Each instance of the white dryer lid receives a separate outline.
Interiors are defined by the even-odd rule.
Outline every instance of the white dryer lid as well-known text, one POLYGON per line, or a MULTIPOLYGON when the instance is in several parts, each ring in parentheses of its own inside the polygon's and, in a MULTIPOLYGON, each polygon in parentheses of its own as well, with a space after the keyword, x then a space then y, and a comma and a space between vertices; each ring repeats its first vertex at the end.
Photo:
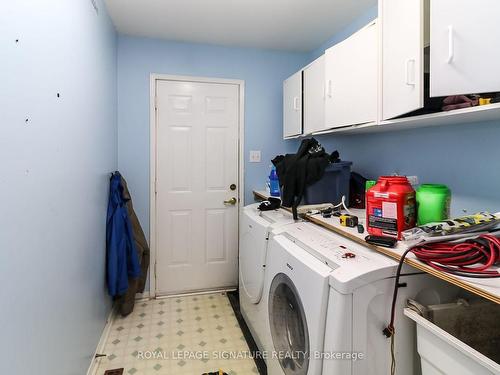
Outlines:
POLYGON ((398 263, 391 259, 366 247, 358 244, 342 236, 327 230, 309 222, 302 222, 281 227, 273 231, 273 234, 282 234, 319 259, 330 266, 333 270, 329 278, 330 286, 343 294, 347 294, 360 287, 375 281, 395 276, 398 263))

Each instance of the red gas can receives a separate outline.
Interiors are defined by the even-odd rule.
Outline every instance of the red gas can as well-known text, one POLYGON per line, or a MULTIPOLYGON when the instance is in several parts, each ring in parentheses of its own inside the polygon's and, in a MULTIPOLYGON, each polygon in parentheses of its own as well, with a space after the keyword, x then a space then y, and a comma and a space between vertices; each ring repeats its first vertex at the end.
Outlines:
POLYGON ((366 219, 368 232, 373 235, 401 238, 401 232, 414 227, 416 222, 416 208, 415 192, 411 185, 406 177, 398 176, 382 176, 374 186, 367 191, 366 202, 366 219))

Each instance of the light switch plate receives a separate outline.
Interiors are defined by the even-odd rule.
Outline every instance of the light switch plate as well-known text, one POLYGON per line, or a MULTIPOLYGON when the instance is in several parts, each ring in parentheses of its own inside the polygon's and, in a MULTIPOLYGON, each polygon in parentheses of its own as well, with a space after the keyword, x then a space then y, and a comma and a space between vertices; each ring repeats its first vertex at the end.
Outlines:
POLYGON ((252 150, 250 151, 249 162, 253 163, 257 163, 261 162, 261 152, 260 150, 256 151, 257 150, 252 150))

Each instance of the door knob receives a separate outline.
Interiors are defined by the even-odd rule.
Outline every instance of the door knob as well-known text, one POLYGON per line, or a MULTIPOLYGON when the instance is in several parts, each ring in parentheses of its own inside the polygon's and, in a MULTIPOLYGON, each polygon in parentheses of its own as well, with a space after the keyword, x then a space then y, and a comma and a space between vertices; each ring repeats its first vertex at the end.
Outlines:
POLYGON ((237 203, 237 199, 234 197, 230 198, 232 199, 226 200, 225 199, 224 204, 229 205, 235 205, 237 203))

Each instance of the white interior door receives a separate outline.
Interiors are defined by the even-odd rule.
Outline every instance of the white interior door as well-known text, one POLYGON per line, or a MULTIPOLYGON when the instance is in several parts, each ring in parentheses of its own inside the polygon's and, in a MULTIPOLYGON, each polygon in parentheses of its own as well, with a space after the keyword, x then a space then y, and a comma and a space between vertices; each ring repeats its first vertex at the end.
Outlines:
POLYGON ((317 131, 325 130, 325 108, 324 104, 325 98, 325 89, 324 85, 325 81, 325 57, 323 55, 317 59, 304 69, 303 78, 304 82, 304 103, 303 107, 304 115, 304 134, 310 134, 317 131))
POLYGON ((334 128, 376 121, 378 105, 377 97, 378 91, 378 33, 377 22, 375 21, 343 41, 328 49, 325 54, 325 76, 326 84, 325 119, 327 128, 334 128))
POLYGON ((430 53, 431 58, 430 75, 430 90, 431 96, 442 96, 500 91, 500 73, 498 66, 500 55, 499 43, 500 39, 500 0, 433 0, 430 5, 431 25, 431 34, 430 53))
POLYGON ((287 79, 283 83, 283 138, 296 136, 302 134, 302 71, 299 71, 287 79))
POLYGON ((382 119, 390 119, 421 108, 424 104, 423 82, 424 14, 424 7, 423 0, 382 0, 381 4, 382 28, 382 76, 383 108, 382 119))
POLYGON ((156 185, 156 293, 161 295, 237 286, 238 275, 238 189, 231 190, 231 184, 238 185, 239 85, 227 84, 157 80, 156 89, 157 102, 156 123, 157 142, 156 185))

